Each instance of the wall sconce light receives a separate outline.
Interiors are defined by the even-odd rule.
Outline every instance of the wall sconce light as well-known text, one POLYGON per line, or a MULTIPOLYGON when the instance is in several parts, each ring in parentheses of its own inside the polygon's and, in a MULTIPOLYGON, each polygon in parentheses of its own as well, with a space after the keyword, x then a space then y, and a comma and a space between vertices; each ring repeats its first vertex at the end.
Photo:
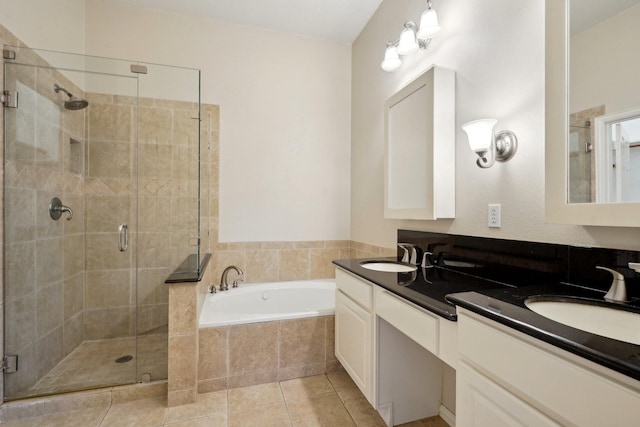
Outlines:
POLYGON ((384 59, 381 64, 383 70, 389 72, 394 71, 400 68, 403 63, 398 55, 410 55, 422 50, 426 50, 430 43, 432 38, 436 36, 440 31, 441 27, 438 23, 437 15, 429 0, 427 9, 422 13, 419 27, 412 21, 405 22, 403 30, 401 31, 399 39, 393 42, 387 42, 387 47, 385 51, 384 59))
POLYGON ((497 122, 497 119, 488 118, 473 121, 462 125, 462 129, 467 133, 470 147, 479 157, 476 162, 479 167, 486 168, 492 167, 496 160, 502 162, 507 161, 513 157, 517 150, 517 137, 512 131, 506 130, 500 131, 495 135, 494 128, 497 122))

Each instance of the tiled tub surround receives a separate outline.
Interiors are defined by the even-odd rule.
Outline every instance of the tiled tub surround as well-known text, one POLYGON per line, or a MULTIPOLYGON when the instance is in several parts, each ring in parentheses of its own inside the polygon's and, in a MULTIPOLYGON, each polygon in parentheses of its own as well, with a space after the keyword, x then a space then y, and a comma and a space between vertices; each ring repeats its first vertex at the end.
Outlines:
POLYGON ((279 381, 331 372, 341 369, 334 353, 334 316, 325 316, 217 327, 201 328, 199 338, 198 388, 200 393, 279 381))

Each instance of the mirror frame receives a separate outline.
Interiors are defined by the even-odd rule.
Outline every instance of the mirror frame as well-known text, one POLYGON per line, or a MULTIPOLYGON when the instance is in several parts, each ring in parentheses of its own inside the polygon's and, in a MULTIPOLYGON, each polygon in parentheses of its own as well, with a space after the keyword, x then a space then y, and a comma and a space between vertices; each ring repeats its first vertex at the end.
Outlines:
POLYGON ((640 227, 640 203, 568 203, 567 191, 568 185, 568 154, 567 145, 568 141, 569 95, 569 0, 546 0, 545 5, 545 69, 546 78, 545 89, 545 216, 547 223, 575 224, 582 225, 640 227))

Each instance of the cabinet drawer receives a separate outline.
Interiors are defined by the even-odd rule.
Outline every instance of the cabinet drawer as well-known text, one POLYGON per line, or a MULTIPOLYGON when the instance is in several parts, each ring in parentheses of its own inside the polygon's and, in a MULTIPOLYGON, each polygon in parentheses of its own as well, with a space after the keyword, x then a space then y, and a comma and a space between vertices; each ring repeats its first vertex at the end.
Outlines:
POLYGON ((438 318, 425 312, 408 302, 383 289, 376 287, 375 306, 375 313, 433 354, 438 355, 438 318))
POLYGON ((373 305, 372 302, 372 294, 373 292, 372 285, 364 281, 364 279, 360 279, 340 269, 336 269, 336 287, 346 295, 363 307, 371 311, 373 305))

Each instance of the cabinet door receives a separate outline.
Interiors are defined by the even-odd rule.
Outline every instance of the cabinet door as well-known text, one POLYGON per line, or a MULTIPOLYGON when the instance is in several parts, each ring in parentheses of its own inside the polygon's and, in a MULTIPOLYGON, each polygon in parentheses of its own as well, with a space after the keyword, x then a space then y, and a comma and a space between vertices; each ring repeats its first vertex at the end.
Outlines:
POLYGON ((335 349, 337 358, 368 400, 372 401, 371 383, 372 376, 371 369, 372 317, 370 313, 361 307, 341 292, 337 290, 336 294, 335 317, 335 349))
POLYGON ((456 372, 457 376, 457 400, 456 427, 559 427, 561 426, 517 397, 493 382, 463 362, 460 363, 456 372))

